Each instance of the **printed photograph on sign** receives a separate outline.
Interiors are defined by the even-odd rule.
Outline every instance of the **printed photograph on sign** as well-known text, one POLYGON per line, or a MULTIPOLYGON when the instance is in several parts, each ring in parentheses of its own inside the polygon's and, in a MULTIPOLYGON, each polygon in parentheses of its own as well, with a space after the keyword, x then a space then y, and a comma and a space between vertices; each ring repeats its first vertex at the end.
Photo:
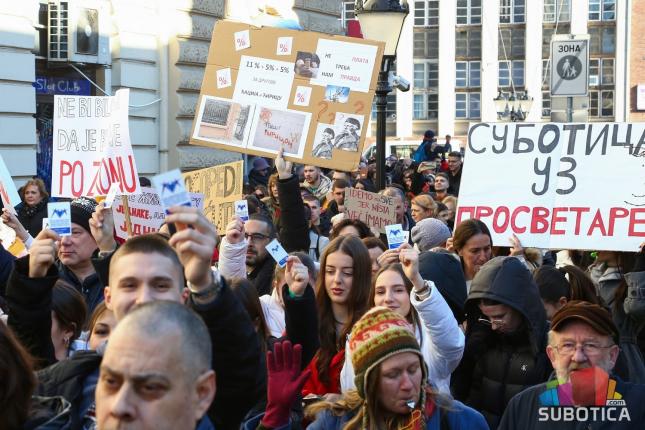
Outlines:
POLYGON ((335 116, 334 128, 335 130, 334 147, 342 150, 356 152, 358 149, 359 140, 364 121, 364 115, 357 115, 339 112, 337 112, 335 116))
POLYGON ((285 147, 285 154, 302 159, 303 154, 310 122, 311 114, 307 112, 303 112, 290 110, 280 110, 263 107, 257 107, 256 112, 256 116, 253 122, 254 126, 248 148, 271 153, 277 154, 281 147, 285 147))
POLYGON ((316 79, 318 77, 318 73, 320 66, 320 58, 314 53, 298 51, 297 53, 296 60, 294 66, 294 70, 296 74, 301 77, 308 78, 316 79))
POLYGON ((350 87, 343 87, 332 85, 327 85, 325 92, 325 100, 330 101, 336 103, 347 103, 349 97, 350 91, 350 87))
POLYGON ((318 124, 314 140, 314 144, 312 152, 313 157, 325 159, 331 159, 334 146, 334 141, 336 133, 330 124, 318 124))
POLYGON ((252 105, 243 105, 227 99, 223 99, 209 96, 203 96, 198 113, 197 122, 193 136, 193 138, 239 147, 244 147, 247 139, 251 124, 250 120, 255 107, 252 105))

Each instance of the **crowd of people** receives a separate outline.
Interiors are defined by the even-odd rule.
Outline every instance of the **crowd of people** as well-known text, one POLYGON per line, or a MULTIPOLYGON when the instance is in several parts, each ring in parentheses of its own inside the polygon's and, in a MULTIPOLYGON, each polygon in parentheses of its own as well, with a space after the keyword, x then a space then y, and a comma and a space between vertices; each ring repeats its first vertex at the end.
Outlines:
POLYGON ((494 247, 488 225, 474 218, 455 225, 464 153, 436 143, 430 130, 411 159, 387 158, 387 188, 376 190, 372 160, 363 160, 355 172, 325 171, 313 165, 294 166, 279 154, 272 165, 262 158, 254 159, 245 189, 250 219, 233 218, 227 225, 213 226, 196 207, 172 207, 159 232, 116 241, 112 209, 87 197, 71 200, 72 235, 61 236, 42 225, 49 197, 41 179, 30 180, 20 189, 21 205, 2 209, 2 218, 28 250, 18 259, 0 246, 0 429, 110 429, 114 428, 205 429, 436 429, 641 428, 645 413, 641 405, 645 400, 645 253, 535 249, 523 247, 518 237, 509 237, 509 247, 494 247), (589 381, 602 381, 603 375, 620 397, 629 419, 611 420, 610 414, 592 419, 542 421, 543 392, 555 387, 576 406, 587 406, 589 381), (409 242, 391 250, 384 235, 345 213, 345 192, 349 186, 390 196, 396 204, 396 222, 409 232, 409 242), (289 254, 285 264, 277 264, 266 246, 276 238, 289 254))

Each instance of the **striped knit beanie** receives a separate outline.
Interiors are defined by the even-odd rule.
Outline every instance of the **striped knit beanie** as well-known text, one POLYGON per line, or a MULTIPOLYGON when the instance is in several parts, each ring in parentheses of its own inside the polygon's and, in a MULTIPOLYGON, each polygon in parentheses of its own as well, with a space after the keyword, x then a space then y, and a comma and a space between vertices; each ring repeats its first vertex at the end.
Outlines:
POLYGON ((351 354, 353 367, 355 372, 355 385, 360 396, 365 400, 367 377, 370 371, 387 358, 402 352, 412 352, 419 355, 423 372, 423 382, 427 376, 426 366, 412 327, 404 317, 384 307, 375 307, 366 313, 354 326, 350 335, 349 346, 351 354))

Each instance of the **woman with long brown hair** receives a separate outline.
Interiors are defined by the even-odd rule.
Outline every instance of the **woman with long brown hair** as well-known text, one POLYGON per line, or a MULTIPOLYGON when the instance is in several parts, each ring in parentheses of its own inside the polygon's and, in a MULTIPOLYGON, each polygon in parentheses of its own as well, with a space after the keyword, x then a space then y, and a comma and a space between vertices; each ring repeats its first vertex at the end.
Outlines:
POLYGON ((368 250, 358 237, 351 236, 340 236, 330 242, 321 256, 320 273, 316 284, 320 348, 308 367, 312 370, 312 375, 303 388, 303 396, 316 395, 320 396, 331 393, 340 393, 340 374, 344 361, 344 352, 345 342, 353 326, 368 308, 368 299, 371 281, 371 263, 368 250))

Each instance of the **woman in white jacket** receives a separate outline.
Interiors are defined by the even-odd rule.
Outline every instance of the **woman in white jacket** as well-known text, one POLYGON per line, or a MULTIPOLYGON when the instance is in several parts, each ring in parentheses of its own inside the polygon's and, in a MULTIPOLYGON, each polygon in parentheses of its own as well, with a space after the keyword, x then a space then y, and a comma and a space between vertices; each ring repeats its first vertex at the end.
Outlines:
MULTIPOLYGON (((439 392, 450 394, 450 376, 461 360, 465 343, 465 338, 450 308, 432 281, 422 279, 419 273, 418 262, 418 251, 405 244, 399 248, 399 263, 388 264, 380 269, 375 276, 370 294, 370 303, 374 306, 385 306, 403 316, 414 326, 417 339, 420 345, 423 356, 428 368, 428 380, 439 392)), ((341 385, 342 393, 354 388, 354 371, 351 364, 350 348, 346 348, 345 364, 341 372, 341 385)))

